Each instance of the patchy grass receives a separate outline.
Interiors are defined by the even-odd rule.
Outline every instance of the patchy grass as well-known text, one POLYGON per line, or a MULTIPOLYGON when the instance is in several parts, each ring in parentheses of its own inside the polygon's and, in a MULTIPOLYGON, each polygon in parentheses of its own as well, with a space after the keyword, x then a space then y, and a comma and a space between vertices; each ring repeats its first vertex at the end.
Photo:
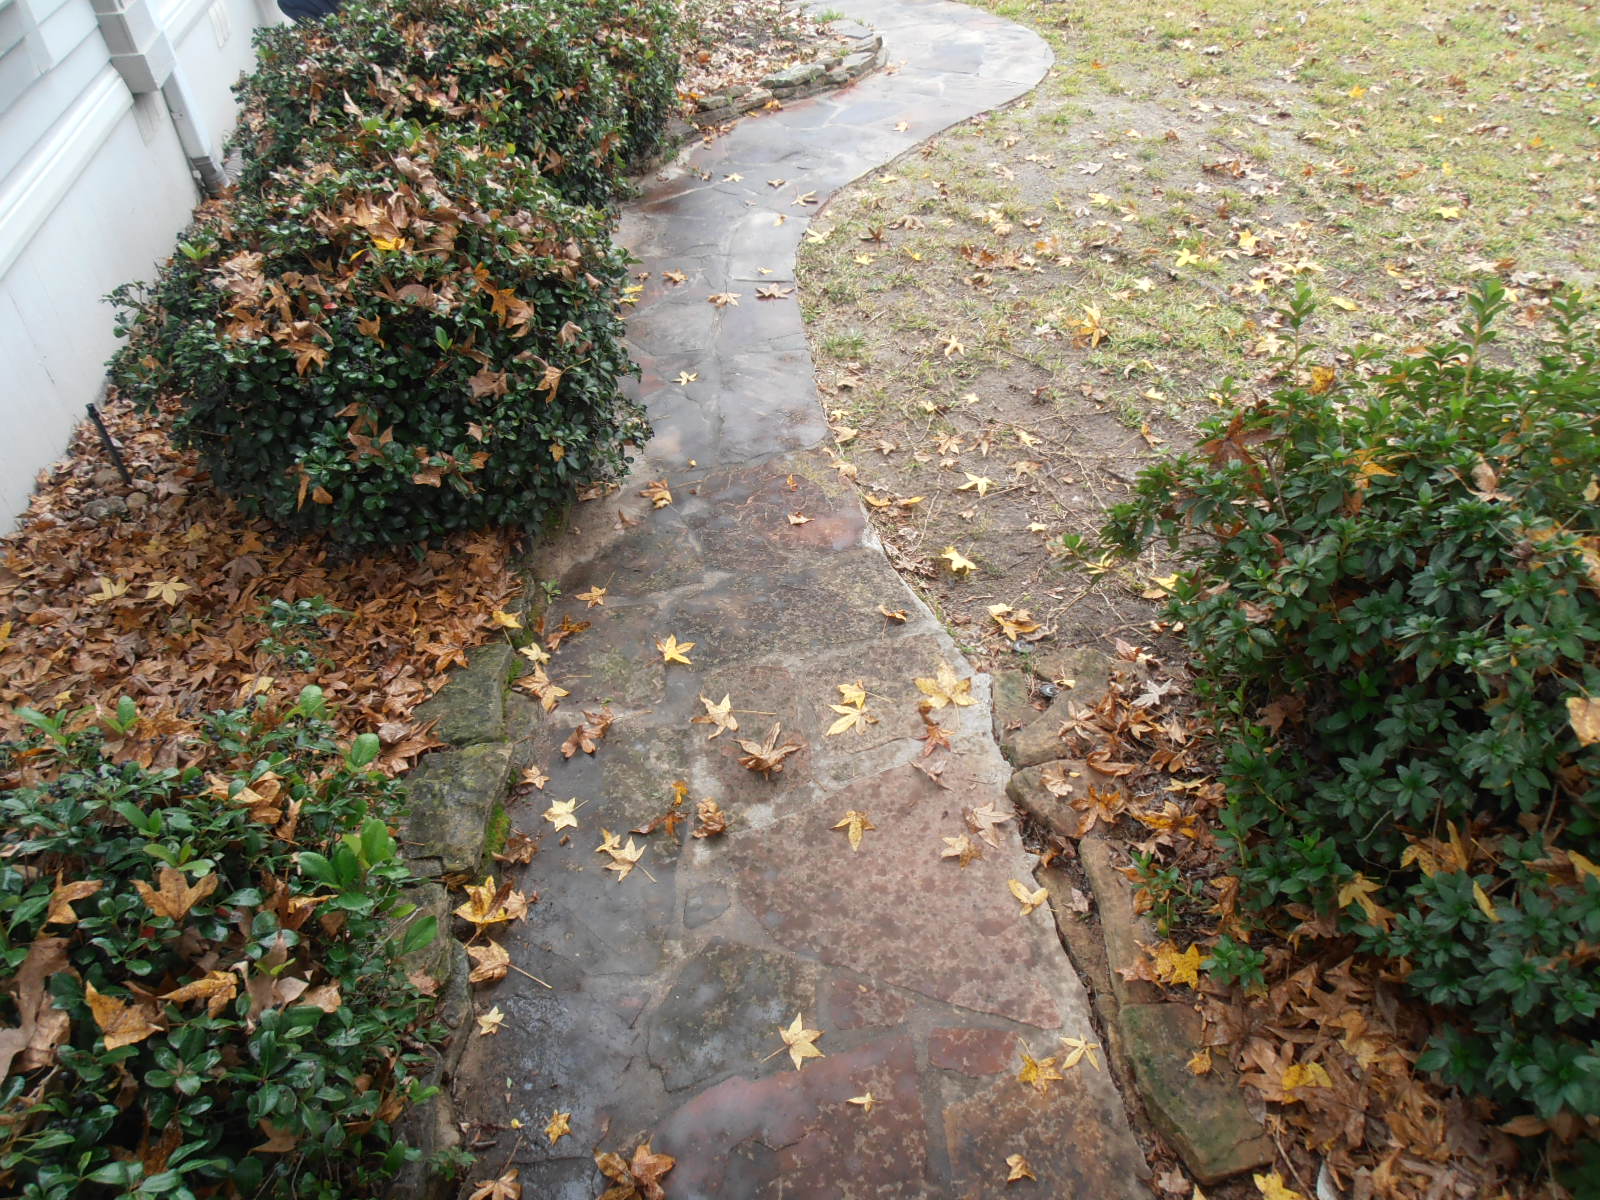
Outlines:
POLYGON ((1060 535, 1092 533, 1154 446, 1184 442, 1231 378, 1247 389, 1270 377, 1281 342, 1279 310, 1299 280, 1311 282, 1320 301, 1314 335, 1326 346, 1365 341, 1401 348, 1436 337, 1477 275, 1498 274, 1517 296, 1516 326, 1537 327, 1556 279, 1592 282, 1600 272, 1600 70, 1593 65, 1593 9, 1562 2, 1517 15, 1497 7, 1366 1, 1289 10, 1236 0, 1218 0, 1200 14, 1142 0, 1116 5, 995 0, 987 7, 1039 29, 1058 57, 1040 89, 1018 104, 955 128, 833 200, 803 250, 799 270, 813 352, 837 429, 839 464, 872 496, 922 503, 872 508, 891 555, 953 625, 980 628, 991 651, 1005 647, 985 608, 997 602, 1029 607, 1040 623, 1073 641, 1145 626, 1157 570, 1063 571, 1060 535), (952 578, 936 558, 950 544, 979 564, 971 578, 952 578), (985 497, 957 491, 969 472, 994 481, 985 497))

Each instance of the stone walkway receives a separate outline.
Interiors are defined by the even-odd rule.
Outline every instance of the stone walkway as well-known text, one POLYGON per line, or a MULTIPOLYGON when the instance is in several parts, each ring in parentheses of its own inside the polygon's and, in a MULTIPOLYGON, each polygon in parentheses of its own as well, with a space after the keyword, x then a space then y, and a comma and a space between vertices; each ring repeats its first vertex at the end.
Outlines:
POLYGON ((924 749, 915 678, 971 668, 887 563, 855 496, 818 448, 827 438, 795 296, 758 301, 757 286, 793 286, 794 252, 815 209, 791 202, 808 191, 819 200, 955 122, 1025 94, 1050 64, 1047 46, 1021 26, 943 0, 851 0, 848 14, 883 32, 890 67, 853 87, 746 121, 710 147, 698 147, 625 212, 622 237, 650 274, 629 326, 656 435, 634 483, 610 501, 582 504, 543 569, 564 589, 551 615, 593 622, 561 645, 547 670, 572 695, 528 730, 524 753, 553 777, 514 820, 544 841, 532 864, 511 874, 539 903, 503 936, 514 963, 551 987, 515 973, 478 996, 507 1015, 500 1033, 472 1038, 455 1089, 466 1118, 520 1127, 483 1152, 475 1179, 498 1173, 511 1154, 529 1196, 589 1200, 605 1188, 592 1151, 630 1152, 644 1139, 678 1160, 665 1182, 668 1197, 1111 1197, 1144 1195, 1143 1165, 1110 1077, 1084 1060, 1039 1090, 1018 1080, 1022 1052, 1060 1056, 1062 1037, 1094 1038, 1087 998, 1060 945, 1048 905, 1024 915, 1008 881, 1036 885, 1012 820, 968 867, 940 856, 944 838, 969 834, 962 811, 992 803, 1005 813, 1008 770, 991 737, 987 676, 970 680, 975 705, 936 712, 955 743, 924 762, 946 764, 939 782, 912 766, 924 749), (597 850, 602 828, 622 835, 663 812, 677 779, 730 814, 728 833, 705 841, 654 832, 636 870, 620 881, 597 850), (770 780, 739 766, 735 737, 762 738, 774 720, 805 746, 770 780), (587 711, 605 705, 616 720, 595 754, 563 759, 558 747, 587 711), (827 736, 840 684, 859 682, 868 691, 866 731, 827 736), (824 1053, 796 1071, 778 1035, 799 1013, 824 1053), (726 693, 739 713, 737 736, 690 720, 726 693), (577 828, 557 833, 538 814, 549 800, 581 799, 577 828), (690 665, 664 664, 655 642, 670 635, 694 643, 690 665), (872 821, 856 852, 835 824, 854 809, 872 821), (665 476, 674 502, 656 510, 637 492, 665 476), (543 1128, 555 1112, 570 1112, 572 1133, 552 1147, 543 1128), (1019 1153, 1038 1178, 1007 1184, 1007 1157, 1019 1153), (587 609, 574 596, 594 585, 607 589, 603 607, 587 609), (708 295, 739 292, 737 306, 714 307, 708 295), (898 626, 879 607, 909 613, 898 626), (846 1101, 872 1093, 871 1110, 846 1101))

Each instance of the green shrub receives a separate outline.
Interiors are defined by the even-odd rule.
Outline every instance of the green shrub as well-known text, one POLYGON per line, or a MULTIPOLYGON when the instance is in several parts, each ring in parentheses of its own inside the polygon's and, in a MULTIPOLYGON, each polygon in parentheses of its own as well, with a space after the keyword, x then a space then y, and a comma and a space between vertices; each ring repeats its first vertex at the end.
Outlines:
POLYGON ((432 918, 410 920, 399 890, 410 878, 384 822, 397 798, 396 785, 369 767, 379 748, 369 733, 339 754, 319 689, 307 688, 294 708, 277 718, 265 708, 212 715, 182 768, 140 765, 136 707, 126 699, 113 717, 48 717, 24 709, 32 736, 0 747, 0 957, 12 982, 0 1004, 8 1072, 0 1071, 0 1186, 30 1200, 94 1197, 232 1195, 327 1198, 372 1194, 408 1154, 391 1140, 390 1123, 419 1088, 426 1002, 405 978, 399 955, 425 946, 436 932, 432 918))
POLYGON ((416 128, 370 120, 327 142, 319 164, 279 174, 265 192, 206 209, 149 292, 127 287, 115 294, 126 342, 109 365, 119 392, 147 407, 178 400, 174 438, 197 450, 218 484, 245 508, 297 529, 319 529, 352 546, 421 542, 456 529, 537 523, 570 501, 574 486, 621 470, 625 444, 646 430, 639 408, 619 395, 617 382, 629 369, 615 304, 627 262, 598 211, 564 204, 518 158, 475 148, 416 128))
MULTIPOLYGON (((1106 534, 1123 551, 1165 535, 1189 569, 1172 602, 1221 730, 1228 803, 1221 822, 1237 856, 1242 897, 1269 916, 1289 903, 1341 911, 1342 927, 1436 1007, 1441 1022, 1421 1065, 1468 1089, 1544 1116, 1600 1113, 1600 798, 1600 702, 1600 562, 1600 382, 1593 311, 1570 295, 1553 305, 1554 336, 1532 364, 1518 365, 1494 344, 1493 320, 1507 305, 1502 288, 1489 283, 1473 299, 1459 339, 1381 364, 1365 349, 1339 379, 1298 346, 1285 384, 1269 400, 1213 420, 1198 451, 1169 457, 1141 473, 1133 500, 1114 509, 1106 534)), ((1303 291, 1289 315, 1297 337, 1311 306, 1303 291)), ((1242 979, 1245 965, 1230 951, 1226 967, 1242 979)))
POLYGON ((480 145, 510 144, 571 202, 604 207, 617 199, 623 169, 657 147, 674 104, 680 64, 675 10, 666 0, 543 0, 357 0, 326 21, 305 26, 269 28, 258 34, 259 67, 238 88, 244 109, 238 144, 244 153, 243 187, 257 189, 273 171, 318 160, 320 143, 352 122, 352 112, 394 120, 437 123, 480 145))

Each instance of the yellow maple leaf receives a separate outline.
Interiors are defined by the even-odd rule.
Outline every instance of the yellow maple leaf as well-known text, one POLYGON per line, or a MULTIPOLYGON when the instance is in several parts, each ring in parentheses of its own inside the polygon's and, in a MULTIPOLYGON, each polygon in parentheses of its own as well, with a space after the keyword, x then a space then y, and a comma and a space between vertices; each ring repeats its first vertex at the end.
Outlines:
POLYGON ((175 606, 183 593, 191 588, 191 585, 172 578, 172 580, 157 581, 147 585, 146 600, 159 598, 169 606, 175 606))
POLYGON ((1047 890, 1041 887, 1031 891, 1017 879, 1010 879, 1007 884, 1011 892, 1021 904, 1021 915, 1025 916, 1030 914, 1047 900, 1048 896, 1047 890))
MULTIPOLYGON (((801 1069, 805 1060, 826 1056, 815 1044, 816 1039, 823 1035, 822 1031, 806 1029, 803 1022, 803 1014, 798 1013, 788 1028, 780 1027, 778 1032, 797 1071, 801 1069)), ((776 1053, 783 1053, 781 1048, 776 1053)))
POLYGON ((1582 745, 1591 745, 1600 740, 1600 701, 1586 696, 1571 696, 1566 701, 1571 727, 1582 745))
POLYGON ((496 609, 491 614, 493 624, 497 626, 512 629, 519 629, 523 628, 520 617, 515 614, 496 609))
POLYGON ((691 723, 702 723, 714 725, 714 730, 705 740, 712 740, 725 731, 737 732, 740 724, 732 714, 730 696, 726 693, 721 701, 714 703, 702 695, 698 698, 706 710, 705 714, 691 718, 691 723))
POLYGON ((1062 1057, 1060 1066, 1063 1071, 1073 1068, 1085 1058, 1095 1070, 1102 1070, 1096 1054, 1100 1047, 1098 1043, 1091 1042, 1084 1038, 1063 1036, 1058 1038, 1066 1048, 1066 1052, 1062 1057))
POLYGON ((875 826, 865 813, 853 809, 848 811, 832 828, 846 830, 852 851, 858 851, 865 831, 876 830, 875 826))
POLYGON ((575 814, 575 810, 578 803, 577 798, 564 801, 553 801, 549 808, 542 814, 546 820, 550 821, 557 831, 566 828, 576 828, 578 824, 575 814))
POLYGON ((976 564, 963 555, 952 545, 943 550, 939 557, 947 561, 951 574, 962 575, 970 575, 976 568, 976 564))
POLYGON ((937 710, 947 705, 970 706, 975 702, 971 694, 971 679, 958 677, 950 666, 941 659, 934 678, 918 678, 914 680, 916 686, 927 698, 921 702, 924 708, 937 710))
POLYGON ((675 635, 669 635, 664 639, 658 639, 655 644, 657 649, 662 653, 664 663, 677 662, 686 665, 692 665, 691 661, 687 656, 687 652, 695 647, 696 643, 692 642, 678 642, 675 635))
POLYGON ((1059 1081, 1064 1078, 1056 1068, 1056 1059, 1052 1056, 1037 1060, 1033 1058, 1026 1048, 1022 1048, 1020 1052, 1023 1060, 1023 1065, 1017 1077, 1020 1082, 1031 1084, 1038 1092, 1046 1091, 1050 1082, 1059 1081))
POLYGON ((575 598, 586 602, 586 608, 592 608, 598 606, 604 606, 604 598, 608 592, 606 587, 591 586, 587 591, 576 594, 575 598))
POLYGON ((1016 609, 1006 604, 994 604, 986 607, 990 616, 999 626, 1005 637, 1014 643, 1019 635, 1036 632, 1039 628, 1028 609, 1016 609))
POLYGON ((478 1028, 477 1031, 480 1036, 491 1036, 497 1033, 504 1022, 506 1016, 497 1004, 487 1012, 476 1018, 478 1028))
POLYGON ((993 480, 985 476, 975 475, 969 472, 964 472, 967 481, 957 487, 957 491, 975 490, 980 497, 986 496, 987 492, 993 485, 993 480))
POLYGON ((1294 1063, 1284 1070, 1280 1085, 1285 1094, 1297 1088, 1308 1087, 1332 1087, 1332 1082, 1325 1068, 1318 1062, 1294 1063))
POLYGON ((1487 918, 1492 922, 1498 923, 1500 918, 1495 907, 1486 892, 1478 883, 1474 882, 1472 886, 1473 897, 1477 905, 1487 918))
POLYGON ((112 997, 100 994, 91 982, 85 981, 85 997, 95 1022, 103 1034, 107 1051, 113 1050, 140 1042, 159 1031, 159 1027, 151 1019, 155 1014, 142 1006, 125 1004, 112 997))
POLYGON ((847 1098, 846 1103, 860 1107, 865 1114, 869 1114, 879 1101, 870 1090, 859 1096, 847 1098))
POLYGON ((1264 1200, 1306 1200, 1302 1194, 1288 1187, 1280 1174, 1275 1171, 1265 1175, 1253 1173, 1252 1178, 1254 1183, 1264 1200))
POLYGON ((1028 1160, 1020 1152, 1007 1156, 1006 1163, 1008 1169, 1007 1182, 1015 1182, 1023 1179, 1038 1180, 1028 1160))
POLYGON ((1160 982, 1197 987, 1199 982, 1198 973, 1204 958, 1198 945, 1193 944, 1186 950, 1180 953, 1172 942, 1166 941, 1159 945, 1154 956, 1154 970, 1160 982))
POLYGON ((570 1112, 556 1111, 551 1117, 545 1128, 546 1135, 553 1146, 561 1137, 571 1135, 570 1112))

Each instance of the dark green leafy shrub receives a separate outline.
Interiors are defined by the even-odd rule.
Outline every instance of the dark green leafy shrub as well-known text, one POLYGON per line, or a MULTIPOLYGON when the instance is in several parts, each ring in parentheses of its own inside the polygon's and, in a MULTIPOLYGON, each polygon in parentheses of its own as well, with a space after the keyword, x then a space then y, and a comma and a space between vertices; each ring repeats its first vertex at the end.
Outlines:
POLYGON ((616 473, 625 461, 624 444, 645 432, 640 410, 618 394, 618 381, 629 369, 614 301, 624 277, 625 255, 611 244, 602 215, 561 202, 520 159, 374 119, 329 140, 317 165, 278 174, 265 192, 206 210, 148 292, 125 288, 116 293, 126 343, 110 363, 120 393, 149 408, 176 399, 175 439, 196 449, 218 484, 245 508, 296 529, 319 529, 352 546, 420 542, 456 529, 535 524, 570 501, 574 486, 616 473))
POLYGON ((141 764, 137 710, 127 699, 114 716, 22 714, 34 735, 0 747, 0 970, 12 981, 0 1005, 5 1071, 0 1071, 0 1187, 30 1200, 96 1197, 229 1195, 334 1198, 375 1194, 408 1153, 390 1137, 393 1118, 419 1091, 428 1005, 401 970, 400 955, 426 945, 436 933, 433 918, 413 919, 400 891, 411 879, 386 825, 397 800, 396 784, 369 768, 379 749, 375 735, 362 735, 342 754, 332 739, 320 689, 308 688, 290 711, 276 716, 265 708, 214 714, 182 768, 141 764))
MULTIPOLYGON (((1198 452, 1170 456, 1141 473, 1134 500, 1115 508, 1106 534, 1124 551, 1165 536, 1189 569, 1173 598, 1226 750, 1224 831, 1237 857, 1242 897, 1262 914, 1297 905, 1341 913, 1342 928, 1391 965, 1441 1018, 1421 1065, 1468 1089, 1543 1117, 1600 1115, 1600 747, 1600 589, 1600 377, 1593 311, 1569 295, 1552 306, 1553 337, 1534 363, 1516 366, 1494 346, 1493 319, 1507 306, 1502 288, 1489 283, 1473 299, 1459 339, 1381 365, 1365 350, 1341 379, 1297 349, 1285 385, 1267 401, 1211 421, 1198 452)), ((1249 972, 1235 947, 1214 956, 1237 979, 1249 972)), ((1303 292, 1289 316, 1297 336, 1311 306, 1303 292)))
POLYGON ((675 102, 680 63, 676 12, 666 0, 541 0, 355 0, 323 23, 263 30, 258 36, 259 66, 238 87, 244 110, 237 142, 244 154, 243 186, 258 189, 272 171, 318 161, 320 143, 349 125, 356 114, 447 126, 452 133, 484 146, 510 144, 571 202, 606 207, 618 197, 623 170, 657 147, 675 102))

